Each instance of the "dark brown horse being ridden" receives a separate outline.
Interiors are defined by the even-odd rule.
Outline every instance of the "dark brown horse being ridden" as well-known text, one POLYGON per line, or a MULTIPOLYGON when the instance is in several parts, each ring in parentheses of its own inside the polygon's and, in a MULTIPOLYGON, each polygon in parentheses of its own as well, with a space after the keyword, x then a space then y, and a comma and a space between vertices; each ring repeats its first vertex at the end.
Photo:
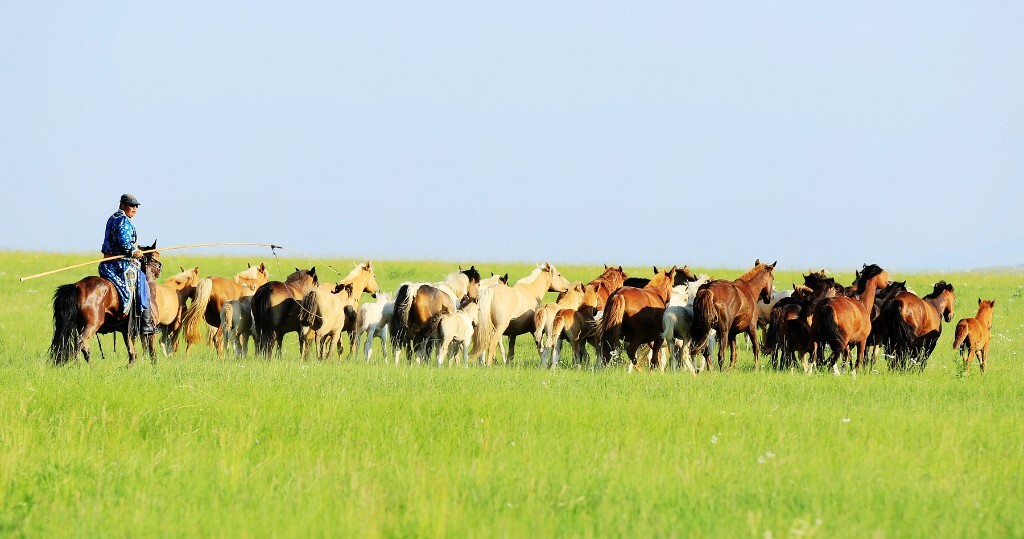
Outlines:
POLYGON ((641 345, 648 344, 653 352, 651 363, 652 369, 660 365, 660 352, 663 344, 662 327, 662 320, 666 306, 669 300, 677 268, 673 267, 669 271, 659 272, 655 266, 655 277, 643 288, 623 286, 609 297, 601 323, 602 349, 598 356, 598 364, 607 363, 611 358, 613 351, 618 349, 620 337, 625 343, 627 355, 630 361, 629 371, 642 369, 637 363, 636 354, 641 345))
POLYGON ((894 370, 906 370, 912 361, 922 370, 926 367, 927 361, 933 351, 942 332, 942 321, 952 322, 955 297, 953 285, 940 281, 933 286, 933 292, 922 298, 908 291, 898 294, 885 308, 881 315, 883 324, 886 329, 886 346, 888 356, 893 358, 890 362, 890 368, 894 370))
MULTIPOLYGON (((287 278, 285 282, 271 281, 260 287, 253 296, 251 307, 253 318, 253 336, 257 354, 269 358, 276 345, 277 355, 281 355, 284 335, 290 332, 299 332, 301 328, 299 318, 299 313, 303 296, 319 284, 315 267, 308 270, 298 269, 287 278)), ((299 342, 301 355, 305 341, 300 334, 299 342)))
POLYGON ((823 353, 824 346, 829 346, 832 350, 833 367, 838 374, 840 365, 837 360, 851 363, 851 371, 859 368, 863 360, 868 338, 872 328, 871 315, 877 290, 885 288, 891 279, 889 273, 876 265, 866 265, 859 274, 856 286, 858 296, 853 298, 841 296, 821 301, 815 308, 811 325, 812 353, 812 369, 816 364, 818 355, 823 353), (857 345, 856 362, 850 362, 850 344, 857 345))
MULTIPOLYGON (((777 262, 767 265, 755 260, 754 267, 734 281, 716 280, 703 285, 696 294, 694 301, 694 315, 692 334, 693 342, 703 346, 712 330, 716 331, 718 363, 720 370, 724 370, 725 344, 729 345, 731 357, 729 370, 733 369, 737 363, 736 336, 740 333, 747 333, 753 349, 755 368, 759 368, 759 343, 756 335, 758 315, 757 300, 761 300, 768 304, 771 300, 774 281, 773 271, 777 262)), ((703 354, 706 360, 710 361, 709 347, 705 346, 703 354)))
MULTIPOLYGON (((54 366, 60 366, 74 358, 81 352, 87 363, 91 358, 90 341, 93 335, 115 332, 122 333, 129 357, 129 365, 133 364, 136 358, 134 338, 138 333, 139 320, 137 315, 126 316, 123 312, 121 301, 114 285, 108 280, 95 276, 89 276, 75 283, 59 286, 53 297, 54 321, 54 332, 49 351, 54 366)), ((159 307, 154 290, 162 269, 158 253, 154 251, 143 255, 141 261, 142 271, 150 290, 150 307, 154 321, 158 319, 159 307)), ((154 350, 154 335, 142 336, 141 340, 152 361, 156 362, 154 350)), ((156 249, 156 242, 151 246, 139 248, 144 251, 156 249)))

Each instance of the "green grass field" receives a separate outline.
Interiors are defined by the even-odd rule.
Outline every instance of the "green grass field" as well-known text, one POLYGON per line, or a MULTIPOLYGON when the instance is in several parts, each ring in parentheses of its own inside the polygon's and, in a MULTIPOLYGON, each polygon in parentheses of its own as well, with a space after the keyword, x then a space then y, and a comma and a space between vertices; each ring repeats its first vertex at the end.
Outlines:
MULTIPOLYGON (((106 359, 54 369, 45 360, 52 329, 50 300, 56 286, 95 272, 91 267, 21 283, 17 277, 88 259, 90 255, 0 253, 0 536, 550 536, 957 537, 1024 536, 1024 397, 1022 275, 1009 273, 893 274, 921 293, 942 277, 957 287, 956 318, 974 316, 978 296, 997 299, 989 372, 964 375, 951 346, 953 324, 949 324, 924 374, 868 373, 856 377, 753 371, 750 351, 742 349, 738 373, 626 373, 625 369, 541 371, 531 338, 521 338, 515 367, 441 369, 374 362, 300 362, 294 335, 287 337, 284 360, 220 360, 205 346, 188 358, 172 357, 126 369, 123 345, 113 355, 105 337, 106 359)), ((455 268, 455 263, 375 261, 378 281, 385 291, 405 280, 436 280, 455 268)), ((199 265, 202 275, 230 275, 245 267, 246 259, 167 255, 163 257, 166 270, 199 265)), ((477 264, 484 274, 509 272, 514 280, 527 274, 530 265, 477 264)), ((274 279, 310 263, 265 257, 274 279)), ((558 267, 569 280, 590 280, 600 267, 558 267)), ((778 272, 777 289, 799 279, 798 272, 778 272)), ((736 278, 738 269, 709 271, 720 278, 736 278)), ((353 261, 328 261, 345 273, 353 261)), ((651 268, 625 268, 632 275, 648 275, 651 268)))

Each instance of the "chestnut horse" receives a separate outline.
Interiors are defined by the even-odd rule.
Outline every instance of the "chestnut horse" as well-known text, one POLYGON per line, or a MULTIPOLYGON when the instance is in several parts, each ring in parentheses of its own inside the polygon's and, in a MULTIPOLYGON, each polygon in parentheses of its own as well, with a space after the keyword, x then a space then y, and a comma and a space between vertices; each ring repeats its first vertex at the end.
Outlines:
MULTIPOLYGON (((88 276, 75 283, 62 285, 56 289, 53 299, 54 332, 49 351, 54 366, 63 365, 81 353, 87 363, 91 358, 90 340, 94 335, 115 332, 122 334, 129 357, 129 366, 136 360, 134 337, 138 334, 139 316, 124 314, 120 298, 114 285, 107 280, 97 276, 88 276)), ((162 269, 158 252, 153 251, 142 256, 141 268, 150 290, 154 290, 162 269)), ((154 335, 143 336, 141 342, 155 365, 154 335)), ((150 293, 150 307, 154 321, 159 318, 159 305, 156 294, 150 293)), ((139 246, 142 251, 153 250, 157 246, 155 241, 151 247, 139 246)))
MULTIPOLYGON (((253 297, 251 305, 253 320, 253 337, 257 354, 269 358, 276 344, 277 356, 281 355, 284 335, 290 332, 299 332, 301 328, 298 315, 301 307, 300 303, 304 295, 319 284, 315 267, 308 270, 297 269, 284 282, 270 281, 259 287, 253 297)), ((304 346, 303 335, 299 336, 300 355, 304 346)))
MULTIPOLYGON (((774 284, 774 276, 773 271, 777 263, 763 264, 757 259, 753 267, 734 281, 715 280, 704 285, 697 293, 694 300, 694 317, 692 327, 692 337, 696 346, 703 346, 712 329, 716 331, 718 363, 720 370, 724 370, 725 346, 728 342, 731 356, 730 371, 735 367, 737 361, 736 336, 742 332, 747 333, 753 349, 755 368, 759 370, 759 345, 756 333, 758 317, 757 299, 770 302, 774 284)), ((710 361, 710 347, 704 346, 705 361, 710 361)))
POLYGON ((597 367, 611 360, 613 350, 618 350, 620 338, 625 341, 627 355, 630 362, 629 371, 641 369, 636 360, 636 352, 642 344, 649 344, 653 352, 651 363, 653 369, 660 364, 660 353, 663 343, 661 327, 663 315, 670 296, 677 269, 673 267, 668 271, 660 272, 654 267, 655 277, 643 288, 624 286, 616 291, 609 297, 600 327, 602 338, 602 350, 598 355, 597 367))
POLYGON ((534 312, 534 339, 540 355, 542 367, 546 367, 550 358, 552 368, 557 366, 559 358, 552 356, 558 334, 554 332, 554 324, 559 312, 563 310, 577 310, 581 305, 586 295, 584 285, 580 282, 575 282, 568 290, 560 295, 556 302, 543 304, 534 312))
POLYGON ((881 314, 888 344, 887 351, 892 358, 890 368, 894 370, 905 370, 912 361, 922 370, 926 367, 927 361, 933 351, 942 332, 942 321, 952 322, 955 297, 954 287, 942 280, 934 285, 932 293, 921 298, 909 291, 902 292, 894 297, 881 314))
POLYGON ((604 272, 586 285, 592 287, 596 295, 588 296, 592 300, 583 302, 585 306, 591 307, 593 311, 604 311, 608 297, 614 292, 623 286, 625 281, 628 277, 621 267, 611 267, 605 266, 604 272))
POLYGON ((856 287, 859 296, 853 297, 839 296, 823 300, 815 306, 811 323, 812 361, 806 370, 810 372, 816 365, 819 354, 826 345, 832 349, 833 367, 836 373, 840 372, 840 363, 835 360, 841 359, 843 365, 849 362, 853 371, 859 368, 863 360, 868 338, 872 328, 871 316, 877 290, 886 288, 891 279, 889 273, 876 265, 867 265, 859 272, 856 287), (849 344, 857 345, 856 362, 850 361, 849 344))
POLYGON ((957 324, 953 344, 954 351, 959 348, 963 359, 965 372, 969 372, 970 362, 973 356, 977 356, 980 368, 983 374, 987 366, 988 353, 995 300, 983 300, 979 298, 979 307, 976 317, 959 320, 957 324))
POLYGON ((199 267, 188 270, 181 268, 181 273, 166 279, 164 283, 157 284, 153 292, 156 298, 157 303, 161 306, 159 319, 154 318, 153 322, 160 329, 162 336, 162 346, 164 355, 177 352, 178 346, 178 337, 182 327, 182 322, 186 307, 187 300, 194 297, 195 289, 199 279, 199 267))
POLYGON ((532 333, 534 322, 534 314, 546 292, 566 292, 571 285, 558 271, 555 267, 546 262, 542 265, 538 265, 528 276, 521 279, 512 287, 502 284, 498 284, 481 291, 478 300, 479 309, 478 324, 473 336, 473 345, 469 355, 474 356, 482 353, 481 363, 491 365, 494 355, 503 335, 509 336, 508 355, 502 358, 505 364, 514 359, 516 337, 521 334, 532 333))
POLYGON ((432 329, 431 323, 439 321, 436 317, 443 312, 454 313, 465 297, 476 299, 479 293, 481 277, 474 265, 469 269, 451 273, 442 281, 431 284, 423 283, 403 283, 396 293, 394 313, 389 324, 392 351, 396 364, 400 361, 401 350, 406 349, 409 360, 415 358, 419 362, 430 353, 432 329))
MULTIPOLYGON (((263 263, 256 267, 250 266, 230 279, 214 276, 201 279, 196 286, 195 296, 183 319, 186 339, 186 354, 188 354, 192 346, 200 341, 200 320, 204 319, 210 327, 219 328, 221 324, 220 314, 225 302, 240 299, 244 294, 243 286, 251 293, 267 282, 269 276, 263 263)), ((218 354, 222 354, 224 350, 224 341, 218 330, 214 334, 213 340, 218 354)))

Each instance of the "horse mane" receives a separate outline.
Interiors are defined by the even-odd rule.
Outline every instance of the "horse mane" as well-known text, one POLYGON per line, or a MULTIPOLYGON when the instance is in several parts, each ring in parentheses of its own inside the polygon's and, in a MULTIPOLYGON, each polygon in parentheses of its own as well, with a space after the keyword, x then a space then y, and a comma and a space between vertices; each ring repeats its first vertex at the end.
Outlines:
POLYGON ((469 269, 458 272, 461 273, 467 277, 471 283, 474 282, 481 282, 481 277, 479 271, 474 267, 476 266, 471 266, 469 269))
POLYGON ((954 292, 954 288, 952 284, 946 283, 943 279, 938 282, 934 284, 933 292, 927 295, 923 299, 932 299, 936 298, 941 295, 944 291, 954 292))
POLYGON ((764 270, 764 268, 768 265, 759 263, 739 277, 738 280, 750 280, 764 270))
POLYGON ((540 273, 547 268, 538 266, 528 275, 518 280, 515 284, 515 286, 522 284, 531 284, 539 278, 540 273))
MULTIPOLYGON (((259 266, 251 266, 244 270, 237 273, 234 277, 234 281, 237 283, 242 279, 248 279, 255 280, 260 272, 260 268, 263 267, 262 264, 259 266)), ((268 279, 269 277, 269 273, 267 273, 268 279)))
POLYGON ((344 277, 340 282, 348 282, 353 279, 361 272, 365 270, 365 265, 357 263, 353 269, 351 270, 349 274, 344 277))

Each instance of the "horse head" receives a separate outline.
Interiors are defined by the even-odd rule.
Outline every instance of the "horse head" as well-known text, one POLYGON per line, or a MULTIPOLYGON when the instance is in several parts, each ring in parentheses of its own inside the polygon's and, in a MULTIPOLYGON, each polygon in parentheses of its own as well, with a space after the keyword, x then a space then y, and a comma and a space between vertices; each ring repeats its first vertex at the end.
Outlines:
POLYGON ((479 272, 475 267, 475 265, 471 265, 470 269, 463 270, 461 266, 459 266, 459 272, 466 276, 468 279, 468 286, 466 292, 466 296, 473 299, 477 298, 479 294, 480 283, 481 279, 479 272))
POLYGON ((156 249, 157 241, 155 240, 151 246, 139 246, 139 249, 144 253, 141 259, 141 262, 144 272, 148 279, 154 279, 159 278, 162 272, 162 264, 159 253, 156 249))
POLYGON ((543 266, 540 266, 543 271, 549 273, 550 278, 548 290, 550 292, 565 292, 571 287, 571 283, 566 278, 560 274, 556 268, 546 261, 543 266))
POLYGON ((954 314, 955 291, 953 285, 941 280, 933 286, 933 292, 924 298, 926 300, 933 300, 937 305, 938 309, 947 323, 952 321, 954 314))

